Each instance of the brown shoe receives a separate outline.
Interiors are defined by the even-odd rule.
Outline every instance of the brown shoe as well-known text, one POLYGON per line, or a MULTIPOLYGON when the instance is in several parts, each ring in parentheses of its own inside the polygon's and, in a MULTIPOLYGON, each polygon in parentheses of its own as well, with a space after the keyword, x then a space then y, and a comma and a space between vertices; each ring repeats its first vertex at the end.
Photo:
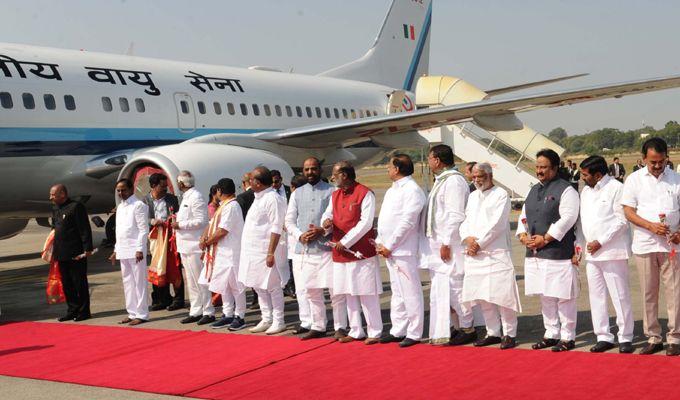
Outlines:
POLYGON ((337 340, 339 340, 343 338, 348 336, 348 334, 346 330, 341 328, 337 330, 334 333, 333 337, 337 340))
POLYGON ((128 317, 126 317, 126 318, 119 322, 119 324, 127 324, 133 321, 133 320, 128 317))
POLYGON ((367 338, 364 340, 364 344, 368 345, 372 345, 375 344, 380 343, 380 338, 367 338))
POLYGON ((144 323, 148 322, 147 320, 139 319, 134 319, 127 325, 131 326, 135 326, 144 323))
POLYGON ((326 332, 324 331, 311 330, 300 338, 302 339, 300 340, 308 340, 313 339, 322 338, 326 336, 326 332))
POLYGON ((680 355, 680 344, 669 344, 666 350, 666 355, 669 356, 676 356, 680 355))
POLYGON ((347 343, 352 342, 359 339, 356 339, 350 336, 346 336, 339 339, 338 338, 338 342, 343 343, 347 343))
POLYGON ((658 352, 663 350, 664 346, 663 347, 663 343, 648 343, 639 353, 639 354, 644 355, 650 355, 658 352))

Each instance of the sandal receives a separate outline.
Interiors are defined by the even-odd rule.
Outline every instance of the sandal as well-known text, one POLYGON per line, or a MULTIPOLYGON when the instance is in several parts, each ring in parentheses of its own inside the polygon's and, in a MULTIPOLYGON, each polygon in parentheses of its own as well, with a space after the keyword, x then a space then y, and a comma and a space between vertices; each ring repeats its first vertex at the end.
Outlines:
POLYGON ((536 350, 543 349, 549 347, 558 345, 559 341, 555 339, 542 338, 540 341, 532 345, 532 349, 536 350))
POLYGON ((575 348, 575 341, 573 340, 568 341, 560 340, 551 350, 554 352, 561 352, 570 350, 575 348))

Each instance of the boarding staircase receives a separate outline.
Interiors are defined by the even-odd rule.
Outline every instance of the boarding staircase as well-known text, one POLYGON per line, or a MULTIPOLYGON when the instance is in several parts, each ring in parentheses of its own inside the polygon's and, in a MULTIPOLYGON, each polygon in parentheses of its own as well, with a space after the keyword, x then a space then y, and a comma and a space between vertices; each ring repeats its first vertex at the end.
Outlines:
MULTIPOLYGON (((525 125, 512 114, 500 116, 488 124, 489 119, 462 124, 457 124, 418 131, 430 144, 444 143, 452 147, 456 156, 466 161, 488 162, 493 166, 494 179, 499 185, 505 187, 515 199, 524 199, 532 186, 538 182, 534 174, 535 153, 540 149, 551 148, 561 155, 564 149, 546 137, 525 125), (492 125, 503 128, 504 124, 512 125, 512 130, 489 130, 479 127, 492 125)), ((426 107, 438 107, 482 100, 486 97, 486 93, 456 78, 448 77, 424 77, 419 80, 416 92, 416 104, 419 108, 426 107)))

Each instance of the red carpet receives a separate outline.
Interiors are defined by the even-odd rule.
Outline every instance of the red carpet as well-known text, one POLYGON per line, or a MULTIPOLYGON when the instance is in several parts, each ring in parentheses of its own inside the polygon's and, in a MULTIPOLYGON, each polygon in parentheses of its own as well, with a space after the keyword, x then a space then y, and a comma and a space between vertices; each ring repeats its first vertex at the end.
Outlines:
POLYGON ((166 394, 175 394, 212 399, 265 398, 322 398, 326 399, 381 398, 400 399, 404 398, 525 399, 671 399, 680 398, 680 358, 574 352, 556 354, 544 351, 461 348, 435 348, 425 345, 400 350, 396 344, 367 346, 358 343, 340 344, 324 340, 305 342, 290 337, 272 337, 181 331, 169 331, 29 322, 0 325, 0 374, 166 394))

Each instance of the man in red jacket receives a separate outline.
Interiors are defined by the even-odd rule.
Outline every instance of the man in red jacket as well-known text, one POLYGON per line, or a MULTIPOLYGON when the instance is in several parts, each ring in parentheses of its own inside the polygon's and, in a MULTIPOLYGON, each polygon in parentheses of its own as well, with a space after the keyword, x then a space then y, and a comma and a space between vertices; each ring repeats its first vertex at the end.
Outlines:
POLYGON ((365 344, 378 344, 382 331, 382 322, 379 298, 382 288, 378 259, 374 243, 375 233, 373 229, 373 222, 375 214, 375 197, 372 191, 365 186, 357 182, 354 167, 348 161, 342 161, 335 164, 332 173, 332 178, 338 188, 333 194, 331 201, 322 218, 324 230, 332 231, 333 261, 333 286, 335 294, 346 294, 350 330, 349 335, 339 340, 344 343, 364 339, 365 344), (361 313, 362 309, 367 323, 367 336, 362 327, 361 313))

